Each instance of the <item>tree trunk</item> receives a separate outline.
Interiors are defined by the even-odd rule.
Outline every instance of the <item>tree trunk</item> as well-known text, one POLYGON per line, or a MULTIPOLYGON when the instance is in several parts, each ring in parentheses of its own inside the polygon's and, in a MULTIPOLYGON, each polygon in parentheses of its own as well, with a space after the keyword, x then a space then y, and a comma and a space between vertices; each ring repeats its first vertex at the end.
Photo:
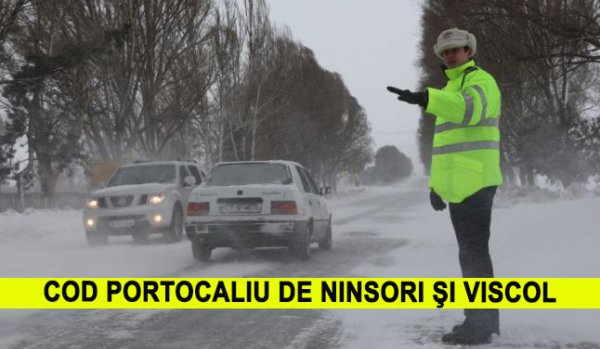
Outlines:
POLYGON ((46 157, 38 160, 41 188, 44 199, 44 204, 45 208, 55 208, 55 200, 56 186, 59 174, 54 171, 52 167, 52 163, 50 159, 46 157))

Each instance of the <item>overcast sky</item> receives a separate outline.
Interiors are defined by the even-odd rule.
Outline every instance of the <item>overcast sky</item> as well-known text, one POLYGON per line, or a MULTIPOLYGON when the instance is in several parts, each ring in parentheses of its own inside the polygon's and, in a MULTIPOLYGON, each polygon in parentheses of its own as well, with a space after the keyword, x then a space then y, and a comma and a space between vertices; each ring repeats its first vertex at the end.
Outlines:
POLYGON ((294 38, 313 50, 320 65, 328 70, 338 72, 342 77, 352 95, 356 97, 367 113, 372 129, 372 134, 376 148, 386 145, 395 145, 401 151, 410 157, 417 173, 422 173, 422 165, 419 160, 416 133, 420 112, 418 107, 399 102, 384 88, 389 85, 415 90, 420 72, 416 65, 420 35, 420 6, 417 0, 303 0, 299 1, 281 0, 266 0, 270 7, 271 19, 278 26, 289 26, 294 38))

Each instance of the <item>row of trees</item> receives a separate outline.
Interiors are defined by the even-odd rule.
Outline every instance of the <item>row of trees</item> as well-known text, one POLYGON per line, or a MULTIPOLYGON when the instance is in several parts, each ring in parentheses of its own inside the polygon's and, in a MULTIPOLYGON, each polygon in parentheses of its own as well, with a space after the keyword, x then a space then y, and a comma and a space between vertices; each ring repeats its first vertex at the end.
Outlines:
MULTIPOLYGON (((507 181, 532 185, 536 174, 545 175, 551 180, 566 186, 587 181, 590 176, 600 173, 600 122, 598 105, 599 99, 600 25, 600 2, 593 0, 427 0, 423 6, 423 29, 420 61, 424 69, 421 86, 442 86, 446 80, 439 70, 440 61, 431 53, 438 34, 449 27, 458 27, 474 32, 478 39, 476 62, 496 77, 502 93, 502 114, 500 127, 502 136, 502 163, 507 181)), ((427 172, 430 162, 433 121, 430 116, 422 115, 419 131, 420 154, 427 172)))
POLYGON ((391 184, 407 178, 413 173, 413 167, 411 159, 401 152, 395 146, 387 145, 378 149, 375 155, 375 162, 374 166, 367 167, 362 175, 362 179, 363 183, 368 185, 387 184, 391 184))
POLYGON ((13 171, 11 158, 20 139, 25 139, 38 170, 44 193, 52 197, 57 176, 74 162, 90 163, 110 160, 188 158, 199 158, 208 166, 218 161, 286 158, 304 163, 323 181, 333 184, 340 172, 360 172, 372 156, 370 130, 364 110, 347 89, 341 77, 320 67, 311 50, 295 41, 288 30, 276 29, 270 21, 265 0, 92 0, 62 1, 0 0, 0 67, 2 79, 5 117, 0 126, 0 179, 13 171))

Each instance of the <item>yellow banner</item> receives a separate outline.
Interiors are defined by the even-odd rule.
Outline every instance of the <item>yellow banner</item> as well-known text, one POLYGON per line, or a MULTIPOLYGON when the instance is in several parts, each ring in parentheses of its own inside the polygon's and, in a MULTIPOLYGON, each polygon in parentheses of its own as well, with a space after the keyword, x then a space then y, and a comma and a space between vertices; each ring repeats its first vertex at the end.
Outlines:
POLYGON ((0 278, 0 309, 434 309, 477 308, 534 309, 600 309, 600 278, 534 278, 530 279, 522 278, 463 279, 459 278, 329 278, 73 278, 0 278))

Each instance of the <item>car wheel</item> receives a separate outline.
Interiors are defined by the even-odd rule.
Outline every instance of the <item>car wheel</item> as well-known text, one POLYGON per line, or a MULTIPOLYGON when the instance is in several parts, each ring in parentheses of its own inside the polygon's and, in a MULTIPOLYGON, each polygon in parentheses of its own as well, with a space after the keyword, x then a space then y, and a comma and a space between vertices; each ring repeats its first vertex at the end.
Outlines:
POLYGON ((108 241, 108 237, 106 233, 95 231, 97 232, 86 232, 86 239, 88 243, 89 246, 93 247, 106 245, 108 241))
POLYGON ((212 249, 209 245, 199 242, 195 242, 195 241, 191 243, 192 247, 192 253, 195 260, 205 262, 210 260, 212 249))
POLYGON ((310 258, 310 237, 311 233, 310 224, 307 224, 306 228, 298 234, 292 244, 292 252, 295 258, 299 260, 305 261, 310 258))
POLYGON ((178 204, 173 210, 172 221, 170 226, 166 234, 167 239, 171 242, 176 242, 181 240, 183 233, 183 214, 182 210, 178 204))
POLYGON ((328 225, 325 235, 322 240, 318 242, 319 248, 322 250, 330 250, 332 247, 332 227, 331 220, 330 218, 328 225))

